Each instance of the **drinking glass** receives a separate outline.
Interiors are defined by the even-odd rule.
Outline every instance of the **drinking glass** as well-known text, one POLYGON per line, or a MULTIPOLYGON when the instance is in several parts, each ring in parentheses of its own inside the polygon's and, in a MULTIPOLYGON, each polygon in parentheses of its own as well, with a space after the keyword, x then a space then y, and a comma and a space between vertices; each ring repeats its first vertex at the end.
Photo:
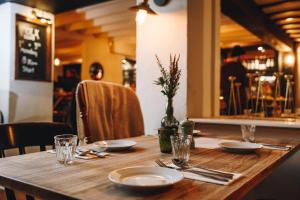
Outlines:
POLYGON ((61 163, 65 165, 68 165, 73 163, 74 158, 77 145, 77 135, 65 134, 63 135, 58 135, 54 137, 55 142, 56 156, 57 159, 59 163, 61 163))
POLYGON ((255 125, 241 125, 242 136, 244 141, 249 142, 255 142, 255 134, 254 136, 256 127, 255 125))
POLYGON ((176 159, 177 159, 186 163, 189 161, 190 155, 190 147, 192 139, 192 136, 190 135, 185 136, 179 135, 172 135, 171 137, 170 135, 171 140, 173 157, 176 159))

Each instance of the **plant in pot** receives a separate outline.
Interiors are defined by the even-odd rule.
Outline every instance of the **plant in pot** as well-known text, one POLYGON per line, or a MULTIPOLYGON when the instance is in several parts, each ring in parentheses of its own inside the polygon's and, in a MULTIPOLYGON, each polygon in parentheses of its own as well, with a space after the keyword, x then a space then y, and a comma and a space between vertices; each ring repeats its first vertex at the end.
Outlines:
POLYGON ((165 114, 161 122, 161 127, 159 130, 160 144, 161 152, 166 153, 171 153, 172 150, 170 138, 170 135, 177 133, 179 123, 177 119, 175 118, 174 113, 173 103, 173 99, 177 92, 179 88, 180 82, 179 82, 181 75, 181 70, 178 65, 179 60, 180 56, 173 55, 175 56, 170 55, 170 63, 168 68, 166 68, 162 65, 160 60, 156 54, 156 58, 161 74, 161 75, 158 79, 154 81, 154 84, 161 86, 161 92, 167 99, 167 104, 165 114))

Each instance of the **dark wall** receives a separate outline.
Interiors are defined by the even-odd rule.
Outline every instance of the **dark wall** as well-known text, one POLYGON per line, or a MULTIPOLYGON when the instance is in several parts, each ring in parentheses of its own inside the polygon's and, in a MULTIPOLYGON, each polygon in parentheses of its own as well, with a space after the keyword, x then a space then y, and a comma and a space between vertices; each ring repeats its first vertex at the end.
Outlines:
POLYGON ((0 0, 0 4, 7 2, 12 2, 32 7, 36 8, 53 13, 55 14, 71 10, 90 5, 104 2, 108 1, 112 1, 110 0, 0 0))

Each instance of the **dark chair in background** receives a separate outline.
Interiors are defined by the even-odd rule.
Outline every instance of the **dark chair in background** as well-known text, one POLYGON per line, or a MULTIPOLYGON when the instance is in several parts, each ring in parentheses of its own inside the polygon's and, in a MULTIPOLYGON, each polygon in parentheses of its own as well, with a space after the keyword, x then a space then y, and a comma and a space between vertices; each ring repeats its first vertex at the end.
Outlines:
MULTIPOLYGON (((0 158, 5 157, 5 150, 15 148, 19 148, 19 154, 25 154, 25 147, 32 146, 40 146, 41 151, 46 151, 46 145, 54 145, 54 136, 61 134, 72 134, 72 130, 70 126, 66 124, 62 123, 40 122, 36 122, 34 123, 20 123, 4 124, 0 124, 0 158)), ((5 187, 6 196, 8 200, 14 200, 16 199, 14 191, 5 187)), ((30 200, 35 199, 27 194, 25 199, 30 200)))
POLYGON ((4 122, 4 117, 2 111, 0 109, 0 124, 3 124, 4 122))

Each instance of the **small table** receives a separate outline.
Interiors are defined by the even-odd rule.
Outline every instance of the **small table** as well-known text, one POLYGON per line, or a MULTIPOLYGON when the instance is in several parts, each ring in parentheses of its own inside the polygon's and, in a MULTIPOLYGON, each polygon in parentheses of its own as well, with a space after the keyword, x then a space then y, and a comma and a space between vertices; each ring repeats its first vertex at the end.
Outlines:
MULTIPOLYGON (((159 149, 157 136, 143 136, 130 139, 137 141, 137 144, 133 150, 119 153, 113 153, 109 157, 90 160, 86 160, 76 159, 73 165, 69 166, 65 166, 57 162, 54 154, 43 152, 11 157, 0 159, 0 185, 9 188, 22 191, 33 196, 48 200, 86 199, 93 200, 105 199, 112 200, 151 199, 179 199, 183 198, 188 199, 240 199, 271 173, 274 168, 283 161, 297 149, 298 144, 291 142, 282 143, 265 139, 261 141, 265 143, 284 144, 288 144, 293 146, 292 150, 288 151, 261 149, 256 152, 258 153, 244 155, 227 153, 219 149, 213 149, 197 148, 191 152, 191 161, 192 163, 211 168, 231 172, 242 173, 244 176, 230 185, 224 186, 185 179, 167 190, 153 193, 141 193, 124 189, 116 186, 108 180, 107 175, 113 170, 124 167, 145 165, 155 166, 154 161, 159 158, 166 159, 171 158, 171 154, 162 154, 159 149)), ((228 137, 225 139, 236 139, 238 138, 228 137)))

